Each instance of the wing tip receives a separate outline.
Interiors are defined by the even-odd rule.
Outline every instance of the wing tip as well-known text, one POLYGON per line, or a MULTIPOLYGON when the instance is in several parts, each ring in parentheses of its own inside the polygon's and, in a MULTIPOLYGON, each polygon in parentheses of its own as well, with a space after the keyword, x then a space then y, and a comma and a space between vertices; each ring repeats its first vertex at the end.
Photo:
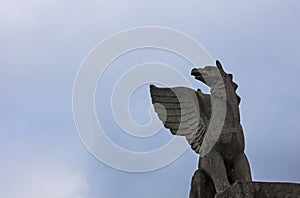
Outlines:
POLYGON ((159 88, 154 85, 155 84, 150 84, 149 86, 151 94, 154 90, 155 91, 159 89, 159 88))

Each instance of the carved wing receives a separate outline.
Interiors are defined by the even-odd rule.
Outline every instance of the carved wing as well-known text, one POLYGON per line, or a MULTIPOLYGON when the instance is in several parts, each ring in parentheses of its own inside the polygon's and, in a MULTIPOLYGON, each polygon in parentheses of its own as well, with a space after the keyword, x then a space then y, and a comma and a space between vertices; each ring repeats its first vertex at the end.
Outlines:
POLYGON ((200 115, 200 109, 204 110, 203 107, 203 98, 200 96, 204 96, 207 94, 202 94, 202 92, 198 90, 198 92, 192 89, 184 87, 164 88, 159 88, 153 85, 150 85, 150 90, 152 101, 155 111, 158 115, 159 119, 163 122, 164 126, 169 129, 173 135, 185 136, 186 139, 196 153, 200 153, 199 152, 206 130, 206 119, 207 117, 206 112, 201 111, 203 115, 200 115))

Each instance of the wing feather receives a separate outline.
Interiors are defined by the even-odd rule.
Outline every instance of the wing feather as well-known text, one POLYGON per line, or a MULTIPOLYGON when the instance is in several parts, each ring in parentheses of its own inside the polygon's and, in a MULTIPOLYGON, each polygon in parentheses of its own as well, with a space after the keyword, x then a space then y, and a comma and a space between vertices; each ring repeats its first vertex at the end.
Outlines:
POLYGON ((203 106, 203 100, 200 98, 202 93, 199 95, 200 92, 189 88, 184 87, 164 88, 159 88, 153 85, 150 85, 150 90, 152 101, 153 106, 155 111, 158 115, 159 119, 163 122, 164 126, 169 129, 173 135, 177 135, 184 136, 194 151, 198 153, 200 149, 206 129, 206 124, 203 118, 200 114, 200 106, 203 106))

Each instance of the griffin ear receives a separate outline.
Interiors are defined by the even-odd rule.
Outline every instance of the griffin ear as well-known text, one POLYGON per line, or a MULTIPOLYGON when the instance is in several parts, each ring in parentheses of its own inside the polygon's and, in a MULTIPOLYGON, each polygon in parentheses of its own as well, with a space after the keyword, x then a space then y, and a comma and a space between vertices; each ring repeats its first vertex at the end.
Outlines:
POLYGON ((216 60, 216 65, 220 71, 224 71, 221 64, 219 60, 216 60))

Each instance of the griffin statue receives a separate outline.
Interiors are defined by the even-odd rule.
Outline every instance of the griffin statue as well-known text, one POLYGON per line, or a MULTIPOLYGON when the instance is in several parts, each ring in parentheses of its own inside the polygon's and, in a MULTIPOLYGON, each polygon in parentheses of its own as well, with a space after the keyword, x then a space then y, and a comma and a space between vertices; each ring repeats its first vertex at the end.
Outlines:
POLYGON ((199 89, 196 91, 192 89, 184 87, 164 88, 159 88, 150 84, 150 91, 153 105, 156 112, 166 128, 170 129, 171 133, 175 135, 185 136, 186 139, 196 153, 200 154, 198 168, 195 172, 191 182, 190 198, 208 198, 216 196, 225 191, 236 181, 252 181, 248 160, 244 152, 245 145, 243 131, 240 122, 239 106, 240 98, 236 92, 237 84, 233 82, 233 78, 232 74, 227 74, 223 69, 220 62, 216 60, 216 66, 207 66, 203 68, 193 69, 190 74, 209 87, 211 94, 205 94, 199 89), (225 108, 224 119, 220 119, 221 126, 219 134, 214 131, 208 130, 213 118, 213 114, 219 115, 223 114, 217 112, 222 106, 225 108), (206 146, 206 152, 203 150, 206 146))

